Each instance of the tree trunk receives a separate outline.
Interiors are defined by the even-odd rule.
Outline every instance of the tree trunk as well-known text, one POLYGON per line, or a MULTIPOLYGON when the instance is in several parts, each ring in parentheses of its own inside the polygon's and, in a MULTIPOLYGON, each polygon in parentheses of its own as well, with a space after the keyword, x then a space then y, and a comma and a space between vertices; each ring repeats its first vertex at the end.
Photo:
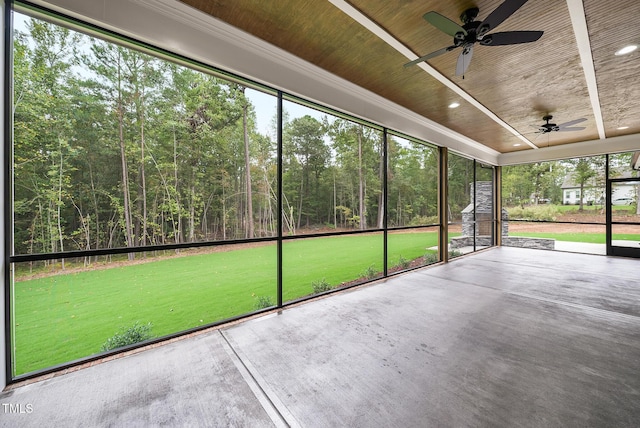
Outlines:
MULTIPOLYGON (((133 246, 132 231, 132 225, 130 207, 130 198, 128 178, 128 171, 125 146, 124 133, 124 113, 121 83, 122 83, 121 66, 120 61, 121 57, 118 53, 118 96, 117 105, 118 123, 119 139, 121 159, 122 181, 124 218, 125 222, 125 236, 127 248, 133 246)), ((134 259, 134 254, 129 252, 128 257, 129 261, 134 259)))
MULTIPOLYGON (((377 228, 384 228, 384 219, 385 205, 384 192, 381 191, 378 198, 377 228)), ((379 171, 379 175, 380 185, 382 186, 384 179, 385 175, 387 174, 386 167, 384 160, 384 140, 382 140, 380 146, 380 151, 379 158, 380 156, 379 171)))
MULTIPOLYGON (((244 140, 245 162, 246 197, 246 238, 254 238, 254 227, 253 214, 251 173, 250 166, 250 157, 249 144, 248 131, 247 116, 248 102, 245 98, 243 101, 243 130, 244 140)), ((242 90, 244 95, 244 87, 242 90)))
POLYGON ((336 228, 338 227, 337 220, 337 203, 336 186, 336 182, 335 171, 334 169, 333 176, 333 218, 334 228, 338 229, 336 228))
POLYGON ((365 230, 367 226, 366 225, 365 201, 364 192, 365 192, 362 162, 362 127, 360 126, 357 133, 358 141, 358 167, 359 189, 359 203, 360 225, 360 230, 365 230))
POLYGON ((196 198, 195 191, 195 186, 193 183, 195 183, 195 179, 192 179, 192 185, 189 190, 190 195, 189 198, 189 224, 188 222, 189 230, 189 242, 195 242, 195 202, 196 198))
POLYGON ((144 92, 144 84, 141 91, 139 119, 140 125, 140 148, 141 152, 140 167, 140 174, 142 198, 142 219, 141 242, 141 246, 146 246, 147 242, 147 200, 146 187, 145 164, 145 131, 144 92))
POLYGON ((579 211, 583 211, 583 207, 584 189, 584 184, 582 181, 580 184, 580 188, 579 205, 579 211))
POLYGON ((95 239, 95 248, 100 248, 100 236, 99 213, 99 209, 96 194, 95 181, 94 183, 93 171, 91 166, 92 162, 88 162, 89 166, 90 184, 91 184, 92 196, 93 208, 95 213, 94 216, 96 238, 95 239))
POLYGON ((296 226, 299 229, 301 226, 302 211, 303 203, 304 180, 304 176, 301 180, 300 184, 299 201, 298 212, 298 216, 296 226))
MULTIPOLYGON (((60 247, 60 251, 64 251, 63 234, 61 223, 61 217, 62 195, 63 171, 63 162, 62 143, 59 139, 59 150, 60 156, 58 188, 57 214, 57 223, 58 235, 60 247)), ((61 260, 61 269, 64 270, 65 268, 65 260, 63 257, 61 260)))
POLYGON ((181 238, 182 230, 182 219, 180 201, 178 185, 179 185, 178 173, 177 152, 177 139, 175 133, 175 127, 173 133, 173 160, 174 166, 174 195, 176 204, 177 216, 177 226, 174 218, 174 239, 175 243, 179 243, 183 240, 181 238))

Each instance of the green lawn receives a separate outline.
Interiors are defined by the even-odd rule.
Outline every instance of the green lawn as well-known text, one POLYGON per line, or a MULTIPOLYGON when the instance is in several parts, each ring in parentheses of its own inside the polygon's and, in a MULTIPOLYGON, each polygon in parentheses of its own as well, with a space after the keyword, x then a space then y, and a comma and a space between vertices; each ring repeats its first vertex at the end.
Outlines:
MULTIPOLYGON (((257 297, 269 297, 274 304, 276 300, 276 245, 272 244, 253 248, 169 258, 145 263, 56 275, 16 282, 13 291, 14 304, 15 374, 21 374, 84 357, 97 353, 104 342, 121 328, 130 326, 135 322, 152 323, 154 336, 162 336, 254 311, 257 297)), ((325 279, 334 286, 363 277, 368 267, 380 272, 382 268, 382 233, 306 239, 285 242, 283 246, 283 286, 284 300, 289 301, 312 293, 311 281, 325 279)), ((390 268, 402 257, 409 260, 421 257, 437 244, 437 232, 389 234, 388 249, 390 268)))

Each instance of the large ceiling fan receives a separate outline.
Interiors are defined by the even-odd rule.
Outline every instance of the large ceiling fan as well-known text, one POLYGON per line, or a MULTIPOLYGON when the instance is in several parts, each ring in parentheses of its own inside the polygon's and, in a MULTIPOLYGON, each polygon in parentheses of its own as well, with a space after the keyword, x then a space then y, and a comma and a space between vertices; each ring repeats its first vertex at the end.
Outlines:
POLYGON ((506 0, 482 21, 475 21, 480 9, 476 7, 468 9, 460 15, 460 20, 464 22, 462 26, 434 11, 428 12, 422 17, 428 22, 445 33, 453 37, 453 45, 438 50, 405 64, 406 67, 425 61, 460 47, 462 51, 458 58, 456 68, 456 75, 464 75, 470 63, 473 53, 473 48, 476 42, 486 46, 496 46, 527 43, 538 40, 542 35, 543 31, 512 31, 487 34, 518 10, 528 0, 506 0))
POLYGON ((554 123, 549 123, 553 119, 553 115, 546 115, 542 118, 547 122, 544 124, 539 126, 535 125, 533 126, 539 129, 536 133, 541 134, 546 134, 552 132, 561 132, 580 131, 586 129, 586 127, 578 127, 572 126, 587 120, 586 118, 581 118, 566 122, 558 125, 554 123))

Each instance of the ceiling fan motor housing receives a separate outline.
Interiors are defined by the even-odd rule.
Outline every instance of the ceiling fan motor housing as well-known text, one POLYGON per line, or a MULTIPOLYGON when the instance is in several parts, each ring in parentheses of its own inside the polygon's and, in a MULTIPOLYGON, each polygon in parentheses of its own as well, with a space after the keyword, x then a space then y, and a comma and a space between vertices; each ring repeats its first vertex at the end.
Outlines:
POLYGON ((474 21, 466 23, 462 26, 466 32, 466 34, 462 31, 455 33, 453 42, 455 46, 461 46, 469 44, 473 44, 479 41, 477 34, 477 28, 482 24, 478 21, 474 21))
POLYGON ((478 15, 479 11, 479 8, 475 7, 465 10, 460 16, 460 21, 466 24, 474 21, 478 15))
POLYGON ((548 123, 542 124, 541 129, 542 133, 546 133, 554 131, 559 131, 559 127, 558 125, 554 123, 550 123, 550 119, 551 121, 553 117, 552 115, 547 115, 542 118, 548 123))

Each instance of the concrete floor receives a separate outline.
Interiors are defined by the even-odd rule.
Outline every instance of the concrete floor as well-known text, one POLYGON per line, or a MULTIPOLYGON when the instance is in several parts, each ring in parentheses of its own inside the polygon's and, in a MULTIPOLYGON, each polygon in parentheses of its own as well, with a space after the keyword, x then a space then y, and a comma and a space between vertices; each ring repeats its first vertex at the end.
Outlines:
POLYGON ((0 426, 173 426, 432 427, 638 427, 640 419, 640 268, 638 260, 504 247, 457 259, 446 265, 411 272, 380 283, 317 300, 276 313, 1 393, 0 426))

